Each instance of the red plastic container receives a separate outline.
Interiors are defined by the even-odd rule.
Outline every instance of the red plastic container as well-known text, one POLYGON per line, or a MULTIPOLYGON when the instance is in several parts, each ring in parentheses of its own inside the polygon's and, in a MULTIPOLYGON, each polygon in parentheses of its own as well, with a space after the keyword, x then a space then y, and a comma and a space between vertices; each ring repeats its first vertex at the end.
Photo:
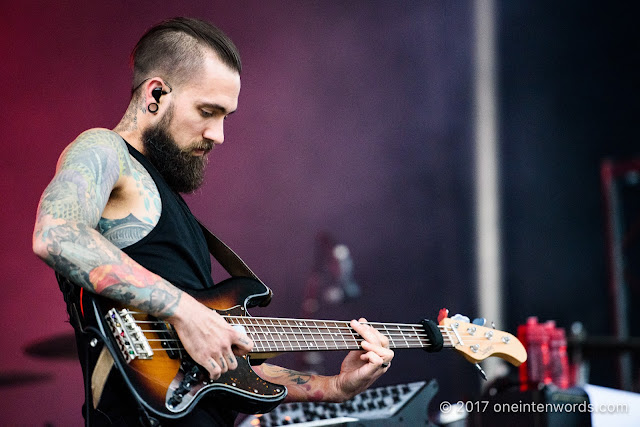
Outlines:
POLYGON ((528 358, 526 362, 519 366, 519 370, 521 390, 528 390, 531 384, 548 384, 552 382, 550 367, 550 340, 549 327, 543 324, 538 323, 537 317, 533 316, 527 319, 527 324, 518 326, 518 337, 525 347, 528 354, 528 358))

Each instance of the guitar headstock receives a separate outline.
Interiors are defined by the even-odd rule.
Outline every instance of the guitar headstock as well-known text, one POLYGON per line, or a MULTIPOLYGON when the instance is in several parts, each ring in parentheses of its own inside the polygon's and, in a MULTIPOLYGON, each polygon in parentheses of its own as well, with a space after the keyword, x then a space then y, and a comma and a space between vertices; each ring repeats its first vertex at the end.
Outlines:
POLYGON ((458 351, 462 353, 467 360, 473 363, 477 363, 491 356, 496 356, 505 360, 515 366, 518 366, 527 360, 527 354, 525 348, 519 340, 510 333, 468 322, 455 317, 451 318, 439 316, 439 322, 442 334, 446 341, 450 341, 451 346, 458 351))

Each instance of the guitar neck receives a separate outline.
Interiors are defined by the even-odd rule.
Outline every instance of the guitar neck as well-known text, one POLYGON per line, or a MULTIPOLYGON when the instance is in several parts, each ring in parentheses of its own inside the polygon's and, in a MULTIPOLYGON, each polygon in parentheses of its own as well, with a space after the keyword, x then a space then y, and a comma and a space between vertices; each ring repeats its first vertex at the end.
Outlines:
MULTIPOLYGON (((245 333, 254 341, 254 347, 251 353, 274 353, 300 351, 340 350, 357 350, 361 348, 362 337, 352 329, 349 322, 339 321, 258 317, 236 316, 223 316, 230 324, 243 326, 245 333)), ((367 323, 375 328, 389 339, 389 348, 394 349, 425 348, 431 345, 422 325, 418 324, 378 323, 367 323)), ((451 347, 450 341, 445 338, 445 346, 451 347)))

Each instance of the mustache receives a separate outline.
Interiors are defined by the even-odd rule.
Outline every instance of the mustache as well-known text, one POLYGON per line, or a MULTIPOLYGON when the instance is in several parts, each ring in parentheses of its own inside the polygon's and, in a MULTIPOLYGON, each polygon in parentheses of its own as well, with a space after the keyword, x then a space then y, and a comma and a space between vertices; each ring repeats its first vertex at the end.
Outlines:
POLYGON ((202 143, 190 148, 189 151, 191 152, 199 150, 203 150, 206 152, 208 152, 212 150, 215 144, 211 141, 203 141, 202 143))

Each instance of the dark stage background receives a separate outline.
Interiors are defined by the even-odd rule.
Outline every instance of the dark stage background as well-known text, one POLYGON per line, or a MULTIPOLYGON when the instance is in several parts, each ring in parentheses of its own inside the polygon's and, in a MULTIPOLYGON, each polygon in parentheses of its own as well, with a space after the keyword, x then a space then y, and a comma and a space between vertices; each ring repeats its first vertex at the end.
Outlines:
MULTIPOLYGON (((2 148, 0 178, 3 238, 0 268, 2 273, 0 418, 3 424, 78 425, 83 394, 79 365, 69 360, 26 356, 23 349, 32 343, 70 332, 62 298, 49 268, 31 253, 31 235, 38 198, 53 174, 58 155, 80 132, 91 127, 114 127, 128 103, 130 79, 127 56, 141 34, 154 23, 177 14, 209 19, 228 33, 240 49, 244 66, 239 111, 228 121, 225 144, 213 152, 205 186, 188 200, 196 214, 230 244, 276 292, 271 307, 253 311, 254 315, 300 316, 304 287, 312 268, 316 233, 326 231, 350 248, 362 297, 339 305, 323 305, 317 316, 342 319, 363 316, 379 321, 415 322, 424 317, 436 318, 439 307, 476 316, 473 213, 473 26, 471 1, 357 1, 135 2, 118 0, 110 2, 73 1, 2 3, 0 28, 2 148), (26 379, 18 385, 12 383, 16 375, 26 379)), ((506 324, 497 327, 512 331, 530 315, 557 320, 561 327, 580 319, 591 333, 609 334, 602 208, 598 177, 602 157, 636 154, 638 90, 631 59, 638 47, 632 12, 612 5, 591 6, 584 2, 498 2, 499 70, 506 324)), ((430 355, 417 351, 398 351, 392 368, 380 385, 436 378, 442 388, 436 399, 456 400, 476 394, 479 384, 474 368, 453 353, 430 355)), ((327 374, 337 371, 342 354, 327 357, 327 374)), ((613 372, 598 372, 593 380, 611 386, 613 372)), ((296 364, 297 359, 283 356, 281 363, 296 364)))

